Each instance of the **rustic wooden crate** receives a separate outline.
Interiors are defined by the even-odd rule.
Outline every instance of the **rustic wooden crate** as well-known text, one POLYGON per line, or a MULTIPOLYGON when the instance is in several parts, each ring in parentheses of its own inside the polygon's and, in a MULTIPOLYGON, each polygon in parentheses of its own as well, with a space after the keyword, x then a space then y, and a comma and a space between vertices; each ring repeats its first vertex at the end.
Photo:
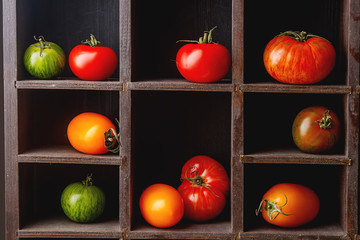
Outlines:
POLYGON ((65 0, 58 1, 37 0, 3 0, 4 56, 6 207, 6 240, 23 239, 192 239, 356 239, 358 235, 358 219, 359 87, 360 2, 356 0, 307 0, 289 3, 284 0, 265 1, 233 0, 65 0), (199 153, 214 157, 225 167, 231 177, 231 194, 224 212, 216 219, 208 223, 196 224, 184 220, 173 228, 159 229, 151 227, 143 221, 138 208, 138 200, 142 190, 152 183, 161 182, 178 187, 181 166, 187 159, 199 153), (262 61, 262 53, 267 42, 278 33, 287 30, 304 30, 323 36, 333 43, 337 53, 337 63, 331 75, 319 84, 295 86, 277 83, 265 71, 262 61), (76 79, 68 67, 59 79, 41 80, 31 78, 23 67, 22 56, 27 46, 32 43, 34 34, 41 34, 62 46, 66 54, 91 33, 117 52, 119 57, 119 68, 109 80, 98 82, 89 82, 76 79), (264 191, 274 184, 283 181, 293 181, 311 186, 318 191, 322 203, 319 217, 309 225, 294 229, 281 229, 270 226, 253 214, 264 191), (214 26, 218 26, 213 38, 227 47, 232 53, 232 69, 223 81, 215 84, 196 84, 183 80, 175 67, 175 55, 181 44, 175 44, 178 39, 193 39, 214 26), (335 110, 343 121, 342 140, 332 152, 326 155, 305 154, 296 149, 288 132, 297 111, 312 104, 324 104, 335 110), (116 155, 91 156, 79 153, 70 147, 66 137, 66 126, 73 116, 84 111, 95 111, 120 120, 122 151, 116 155), (110 200, 104 215, 96 224, 74 224, 63 216, 57 202, 62 188, 71 182, 76 181, 90 171, 96 174, 99 185, 103 187, 110 200))

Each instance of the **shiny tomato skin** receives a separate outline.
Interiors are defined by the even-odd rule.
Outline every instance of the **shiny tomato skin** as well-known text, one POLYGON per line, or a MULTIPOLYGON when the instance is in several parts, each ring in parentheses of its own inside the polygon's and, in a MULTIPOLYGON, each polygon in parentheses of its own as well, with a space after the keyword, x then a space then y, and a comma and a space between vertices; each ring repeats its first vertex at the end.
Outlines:
POLYGON ((204 222, 213 219, 219 215, 223 210, 226 204, 226 198, 223 193, 216 190, 210 190, 204 187, 193 187, 189 181, 188 183, 184 183, 179 186, 178 190, 183 198, 185 207, 184 217, 193 221, 204 222))
POLYGON ((69 184, 63 191, 61 195, 61 206, 66 216, 73 221, 83 223, 91 222, 97 219, 103 212, 105 208, 106 202, 106 197, 104 193, 101 188, 92 184, 91 176, 88 176, 85 180, 81 182, 77 182, 69 184))
POLYGON ((177 188, 184 200, 185 208, 184 217, 190 220, 199 222, 211 220, 218 216, 223 210, 226 204, 226 198, 229 192, 230 181, 226 171, 220 163, 210 157, 202 155, 198 155, 187 161, 183 166, 181 176, 182 184, 177 188))
POLYGON ((108 118, 103 115, 97 113, 89 112, 85 112, 78 115, 72 119, 68 125, 67 130, 67 134, 70 144, 77 150, 83 153, 90 154, 103 154, 108 152, 108 150, 105 146, 105 140, 104 133, 111 128, 115 129, 114 125, 108 118))
POLYGON ((294 142, 299 149, 304 152, 311 153, 320 153, 328 151, 332 149, 336 144, 339 140, 340 136, 340 130, 341 126, 340 121, 337 115, 332 111, 322 106, 313 106, 304 109, 297 114, 293 123, 292 128, 292 134, 294 142), (324 113, 331 117, 331 124, 330 128, 325 129, 320 127, 319 121, 324 117, 324 113))
POLYGON ((62 48, 58 45, 52 42, 45 42, 49 47, 44 49, 41 51, 40 47, 40 43, 35 43, 29 46, 26 50, 24 54, 24 65, 27 71, 33 76, 40 79, 49 79, 54 78, 60 75, 63 71, 65 67, 66 59, 65 54, 62 48))
MULTIPOLYGON (((273 220, 271 220, 268 213, 262 208, 262 215, 265 221, 277 226, 290 228, 291 227, 297 227, 308 223, 314 219, 318 214, 320 207, 320 201, 317 195, 314 191, 307 187, 299 184, 287 183, 281 183, 275 185, 268 190, 264 195, 262 199, 271 202, 273 202, 282 207, 278 207, 285 215, 280 213, 275 219, 275 215, 279 212, 272 213, 273 220)), ((262 202, 262 207, 266 206, 266 201, 262 202)))
POLYGON ((118 61, 116 53, 112 49, 108 47, 102 46, 96 46, 92 47, 88 45, 81 44, 74 47, 71 51, 69 55, 69 64, 70 68, 75 75, 79 78, 83 80, 103 80, 110 77, 115 71, 117 67, 118 61))
POLYGON ((300 42, 288 36, 279 36, 272 39, 267 45, 264 51, 263 58, 264 64, 267 71, 274 79, 283 83, 294 84, 313 84, 319 82, 328 76, 334 67, 336 59, 336 54, 334 48, 329 41, 319 37, 312 37, 304 42, 300 42))
POLYGON ((146 221, 150 224, 155 227, 162 228, 167 228, 171 227, 175 225, 182 219, 184 212, 184 203, 182 198, 178 191, 174 188, 168 185, 158 183, 160 184, 154 184, 145 189, 140 198, 140 209, 143 216, 146 221))
POLYGON ((177 54, 176 59, 176 64, 179 71, 184 78, 188 80, 193 82, 204 83, 208 83, 215 82, 220 80, 226 75, 230 68, 231 64, 231 57, 230 53, 224 46, 220 44, 210 43, 201 43, 197 44, 187 44, 180 48, 177 54))

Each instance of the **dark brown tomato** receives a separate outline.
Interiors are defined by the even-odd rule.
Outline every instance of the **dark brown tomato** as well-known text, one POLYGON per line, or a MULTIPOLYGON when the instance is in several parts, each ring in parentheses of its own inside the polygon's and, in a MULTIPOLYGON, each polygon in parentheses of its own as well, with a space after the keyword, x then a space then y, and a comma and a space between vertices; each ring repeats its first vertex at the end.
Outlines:
POLYGON ((340 122, 338 116, 332 111, 322 106, 313 106, 304 109, 298 113, 293 123, 292 129, 292 133, 293 139, 296 145, 301 151, 311 153, 319 153, 327 151, 333 148, 339 140, 340 136, 340 122))

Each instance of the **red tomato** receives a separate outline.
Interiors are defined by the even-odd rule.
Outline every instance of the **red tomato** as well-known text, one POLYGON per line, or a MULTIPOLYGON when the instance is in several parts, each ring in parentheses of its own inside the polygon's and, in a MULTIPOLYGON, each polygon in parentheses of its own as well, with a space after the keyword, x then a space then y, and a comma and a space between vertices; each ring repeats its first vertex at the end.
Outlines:
POLYGON ((71 145, 77 150, 84 153, 91 154, 103 154, 109 151, 105 146, 105 134, 109 129, 113 129, 115 132, 115 127, 113 123, 106 117, 100 114, 96 113, 89 112, 85 112, 78 115, 74 118, 71 121, 68 125, 67 131, 67 135, 71 145))
POLYGON ((320 202, 316 193, 309 188, 302 185, 289 183, 282 183, 274 186, 265 193, 260 204, 259 208, 256 212, 257 216, 260 211, 264 219, 271 224, 283 227, 297 227, 310 222, 317 216, 320 206, 320 202))
POLYGON ((314 35, 309 35, 304 32, 293 32, 289 31, 279 35, 270 41, 267 45, 264 52, 263 59, 266 69, 273 78, 283 83, 296 84, 312 84, 320 81, 327 77, 334 67, 336 58, 335 50, 331 43, 325 39, 314 35))
POLYGON ((184 204, 183 200, 178 191, 174 188, 168 185, 164 184, 154 184, 147 188, 142 194, 140 198, 140 209, 143 216, 146 221, 150 224, 156 227, 161 228, 166 228, 171 227, 178 223, 182 219, 184 211, 184 204))
POLYGON ((111 76, 115 72, 118 62, 117 55, 111 48, 103 46, 99 46, 100 42, 98 42, 95 38, 91 33, 91 39, 84 42, 90 45, 83 45, 85 44, 75 46, 71 51, 69 55, 69 65, 72 71, 75 75, 81 79, 86 80, 103 80, 111 76))
POLYGON ((215 160, 207 156, 203 156, 196 156, 187 161, 183 167, 181 175, 182 183, 178 189, 184 200, 185 208, 184 217, 194 221, 207 221, 216 217, 222 212, 226 204, 226 200, 229 190, 229 178, 223 166, 215 160))
POLYGON ((187 44, 180 48, 177 54, 176 59, 176 64, 179 71, 183 77, 192 82, 207 83, 219 81, 221 79, 226 75, 230 68, 231 64, 231 56, 229 52, 223 45, 212 42, 212 36, 211 38, 212 31, 216 28, 214 28, 209 31, 205 32, 204 36, 198 41, 190 41, 182 40, 185 42, 195 42, 198 44, 187 44))
POLYGON ((334 145, 338 142, 340 135, 340 121, 338 117, 335 113, 328 109, 322 106, 315 106, 306 108, 299 112, 294 121, 292 127, 292 133, 293 139, 297 147, 301 150, 305 152, 312 153, 318 153, 327 151, 333 148, 334 145))

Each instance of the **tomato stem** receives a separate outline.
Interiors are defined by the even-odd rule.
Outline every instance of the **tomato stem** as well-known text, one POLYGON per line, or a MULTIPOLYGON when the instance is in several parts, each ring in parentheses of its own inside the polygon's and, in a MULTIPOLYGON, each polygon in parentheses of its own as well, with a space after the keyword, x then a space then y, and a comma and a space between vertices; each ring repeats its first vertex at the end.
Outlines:
POLYGON ((199 40, 195 41, 197 40, 179 40, 175 43, 182 42, 186 42, 202 44, 214 44, 214 42, 212 40, 212 33, 215 28, 217 28, 217 26, 213 27, 211 30, 207 31, 204 31, 204 35, 203 36, 199 38, 199 40))
POLYGON ((315 37, 323 39, 327 41, 329 41, 328 40, 324 38, 313 34, 309 34, 304 31, 288 31, 281 33, 275 37, 284 36, 288 36, 292 38, 297 41, 301 42, 305 42, 310 38, 315 37))
POLYGON ((51 49, 51 47, 49 43, 45 41, 44 37, 43 36, 39 36, 38 39, 35 35, 34 38, 37 41, 39 41, 40 55, 40 57, 42 57, 42 53, 44 49, 51 49))
POLYGON ((88 39, 81 41, 82 44, 87 44, 91 46, 92 47, 100 46, 101 42, 97 40, 93 34, 90 34, 90 40, 88 39))
POLYGON ((92 178, 92 173, 90 174, 88 174, 85 180, 82 181, 82 183, 86 188, 88 186, 92 186, 93 185, 92 178))
POLYGON ((189 168, 188 168, 185 173, 185 179, 186 179, 192 183, 192 186, 204 187, 211 191, 216 197, 219 197, 207 184, 205 180, 202 176, 199 175, 198 168, 194 166, 189 168), (194 168, 196 169, 190 173, 190 177, 187 177, 187 173, 189 169, 193 169, 194 168), (191 174, 195 173, 196 171, 196 175, 195 177, 191 177, 191 174))
POLYGON ((264 210, 266 211, 271 221, 275 219, 280 214, 287 216, 293 215, 291 214, 286 214, 280 209, 283 207, 287 204, 288 200, 287 201, 287 196, 284 194, 286 202, 282 205, 279 205, 275 202, 270 202, 269 200, 265 199, 261 201, 259 207, 255 211, 256 216, 258 216, 258 214, 264 210), (277 213, 276 214, 273 218, 273 213, 277 213), (262 206, 264 202, 266 203, 264 204, 266 205, 262 206))
MULTIPOLYGON (((120 149, 121 146, 119 138, 120 138, 120 133, 117 133, 115 129, 111 128, 109 130, 104 133, 105 141, 104 145, 110 152, 114 153, 118 153, 120 149), (116 146, 115 148, 113 147, 116 146)), ((120 129, 120 122, 117 120, 119 119, 115 119, 117 122, 120 129)))
POLYGON ((317 124, 319 124, 320 128, 325 129, 330 129, 332 126, 332 119, 329 113, 329 110, 326 110, 324 113, 324 115, 322 119, 320 120, 316 120, 317 124))

